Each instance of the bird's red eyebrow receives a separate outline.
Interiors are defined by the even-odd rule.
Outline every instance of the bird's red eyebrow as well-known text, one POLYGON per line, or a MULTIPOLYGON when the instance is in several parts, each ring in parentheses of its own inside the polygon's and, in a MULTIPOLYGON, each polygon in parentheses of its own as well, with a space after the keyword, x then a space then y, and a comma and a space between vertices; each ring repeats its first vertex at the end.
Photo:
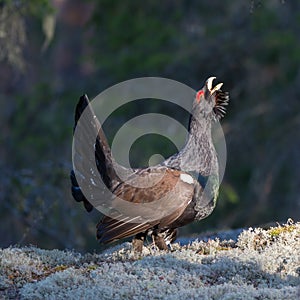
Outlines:
POLYGON ((197 102, 201 101, 200 100, 201 95, 205 94, 204 93, 204 92, 201 88, 201 90, 197 92, 196 97, 197 102))

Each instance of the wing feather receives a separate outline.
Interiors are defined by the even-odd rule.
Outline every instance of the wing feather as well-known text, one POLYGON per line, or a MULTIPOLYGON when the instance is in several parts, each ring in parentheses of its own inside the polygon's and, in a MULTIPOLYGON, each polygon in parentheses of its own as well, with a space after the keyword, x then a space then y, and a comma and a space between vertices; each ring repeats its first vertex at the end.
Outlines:
POLYGON ((113 218, 105 216, 97 225, 97 237, 101 243, 108 243, 119 239, 128 237, 148 230, 154 228, 163 228, 173 223, 176 219, 180 217, 193 198, 194 185, 181 180, 180 175, 182 172, 164 167, 158 168, 150 168, 139 171, 139 177, 117 187, 115 194, 123 199, 135 204, 144 203, 150 203, 159 199, 167 195, 163 202, 158 204, 145 210, 145 215, 141 214, 136 215, 130 214, 121 214, 117 215, 113 218), (152 186, 147 188, 140 188, 136 187, 137 183, 153 181, 153 177, 164 174, 159 182, 152 186), (152 215, 157 217, 150 221, 147 216, 152 215), (135 221, 139 218, 139 222, 135 221))

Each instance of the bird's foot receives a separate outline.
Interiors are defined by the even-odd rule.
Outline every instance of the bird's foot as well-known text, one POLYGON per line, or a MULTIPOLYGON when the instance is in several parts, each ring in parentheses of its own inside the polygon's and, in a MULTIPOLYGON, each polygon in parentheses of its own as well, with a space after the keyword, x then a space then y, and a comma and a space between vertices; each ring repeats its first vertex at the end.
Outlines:
POLYGON ((142 253, 144 243, 145 239, 145 234, 143 233, 139 233, 141 234, 138 234, 133 238, 132 243, 132 247, 134 252, 138 253, 142 253))
POLYGON ((156 235, 152 235, 153 240, 154 244, 159 250, 163 250, 165 251, 169 250, 169 249, 163 237, 158 234, 156 235))

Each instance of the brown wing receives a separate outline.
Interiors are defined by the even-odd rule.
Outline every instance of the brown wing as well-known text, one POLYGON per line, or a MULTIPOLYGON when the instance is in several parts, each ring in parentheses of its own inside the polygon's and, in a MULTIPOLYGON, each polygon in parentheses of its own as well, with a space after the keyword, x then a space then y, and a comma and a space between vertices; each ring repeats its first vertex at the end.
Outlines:
POLYGON ((138 177, 132 179, 125 183, 121 184, 115 189, 114 194, 136 206, 135 211, 123 210, 123 212, 111 217, 106 216, 97 224, 97 237, 101 243, 108 243, 116 240, 134 235, 141 232, 144 232, 154 227, 159 228, 165 227, 172 223, 181 215, 192 199, 194 191, 194 181, 187 181, 180 175, 191 176, 182 172, 164 167, 156 167, 144 169, 137 172, 138 177), (149 182, 150 187, 136 187, 149 182), (154 182, 158 183, 151 185, 154 182), (146 204, 145 206, 140 204, 146 204))

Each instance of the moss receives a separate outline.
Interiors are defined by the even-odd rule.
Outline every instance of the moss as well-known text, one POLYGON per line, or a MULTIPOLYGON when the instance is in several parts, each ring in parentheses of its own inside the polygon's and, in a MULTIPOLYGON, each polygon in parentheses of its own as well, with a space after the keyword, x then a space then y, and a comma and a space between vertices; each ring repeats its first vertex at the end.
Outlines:
MULTIPOLYGON (((297 226, 294 224, 290 222, 291 223, 284 224, 283 226, 279 225, 278 227, 272 227, 268 230, 268 234, 272 237, 277 237, 282 234, 294 231, 295 230, 297 230, 297 226)), ((298 228, 298 232, 300 235, 300 231, 298 228)))

